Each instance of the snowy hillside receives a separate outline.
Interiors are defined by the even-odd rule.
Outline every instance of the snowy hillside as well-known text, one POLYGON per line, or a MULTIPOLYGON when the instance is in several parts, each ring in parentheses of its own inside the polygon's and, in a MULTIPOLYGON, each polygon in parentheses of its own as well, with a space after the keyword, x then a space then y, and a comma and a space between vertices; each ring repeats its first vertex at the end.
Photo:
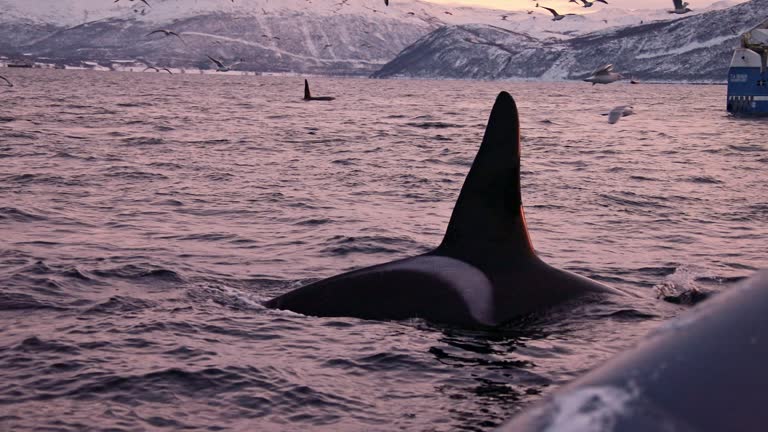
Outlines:
POLYGON ((438 4, 415 0, 393 0, 388 8, 381 0, 148 0, 150 6, 134 0, 0 0, 0 55, 31 60, 42 58, 61 64, 77 65, 92 61, 109 68, 116 64, 114 60, 135 60, 140 63, 179 68, 211 68, 207 54, 227 62, 243 60, 236 68, 249 71, 368 75, 378 70, 408 46, 429 33, 446 26, 481 25, 551 43, 602 30, 609 30, 670 17, 664 10, 631 11, 601 5, 554 23, 546 10, 533 7, 528 10, 506 11, 438 4), (181 33, 184 40, 158 35, 147 37, 149 31, 163 27, 181 33))
MULTIPOLYGON (((404 51, 373 76, 380 77, 394 77, 504 79, 514 78, 560 80, 584 78, 597 67, 606 63, 613 63, 619 71, 639 79, 668 80, 724 81, 733 47, 738 45, 738 35, 764 20, 768 5, 768 0, 753 0, 725 9, 720 9, 667 21, 658 21, 609 29, 565 39, 533 40, 520 33, 485 25, 470 25, 443 27, 424 37, 404 51)), ((568 17, 559 23, 575 17, 568 17)))
POLYGON ((58 63, 74 65, 92 61, 109 67, 114 59, 136 59, 147 64, 180 68, 212 67, 206 56, 218 57, 227 62, 244 59, 237 69, 255 71, 366 75, 378 69, 405 47, 436 28, 446 25, 474 22, 490 23, 499 20, 500 11, 478 8, 451 8, 414 0, 399 0, 395 6, 386 7, 383 1, 365 1, 313 0, 310 5, 306 0, 148 0, 150 6, 130 0, 38 0, 32 1, 0 0, 0 54, 12 57, 49 58, 58 63), (184 42, 176 38, 146 37, 149 32, 158 28, 167 28, 182 34, 184 42))

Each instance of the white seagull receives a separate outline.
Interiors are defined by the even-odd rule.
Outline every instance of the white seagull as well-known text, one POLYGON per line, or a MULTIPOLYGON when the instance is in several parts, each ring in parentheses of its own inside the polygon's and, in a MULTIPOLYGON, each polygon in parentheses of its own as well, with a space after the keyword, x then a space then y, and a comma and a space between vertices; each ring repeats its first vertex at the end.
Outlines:
POLYGON ((608 122, 611 124, 615 124, 620 118, 634 114, 632 106, 617 106, 611 110, 608 114, 608 122))
POLYGON ((242 59, 236 62, 229 65, 225 65, 222 61, 217 59, 210 56, 207 56, 209 60, 213 62, 217 67, 216 71, 219 72, 225 72, 230 71, 233 67, 242 62, 242 59))
POLYGON ((594 85, 599 83, 600 84, 608 84, 623 79, 623 75, 612 71, 614 66, 611 64, 607 64, 595 70, 590 77, 584 79, 585 82, 590 82, 594 85))

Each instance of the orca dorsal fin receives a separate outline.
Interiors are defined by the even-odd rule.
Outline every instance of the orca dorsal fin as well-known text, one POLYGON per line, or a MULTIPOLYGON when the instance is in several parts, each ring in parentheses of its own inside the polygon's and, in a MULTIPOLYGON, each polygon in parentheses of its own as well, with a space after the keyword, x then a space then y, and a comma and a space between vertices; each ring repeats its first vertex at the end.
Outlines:
POLYGON ((481 255, 527 256, 535 254, 526 228, 520 188, 520 130, 517 106, 508 92, 500 92, 492 109, 482 143, 464 183, 454 209, 444 238, 436 253, 462 258, 481 255))
POLYGON ((309 80, 305 79, 304 93, 304 99, 306 100, 311 99, 311 96, 308 81, 309 80))

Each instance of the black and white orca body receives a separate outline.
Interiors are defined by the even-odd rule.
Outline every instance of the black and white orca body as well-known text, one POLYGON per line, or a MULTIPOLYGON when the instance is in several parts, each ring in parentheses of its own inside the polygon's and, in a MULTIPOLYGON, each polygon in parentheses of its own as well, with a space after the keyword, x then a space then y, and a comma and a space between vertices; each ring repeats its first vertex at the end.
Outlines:
POLYGON ((321 96, 315 97, 311 96, 308 81, 309 80, 305 79, 305 83, 304 96, 303 100, 308 101, 330 101, 335 100, 335 97, 325 96, 321 96))
POLYGON ((268 301, 265 306, 316 316, 346 316, 367 319, 397 320, 417 317, 437 322, 466 326, 494 326, 526 314, 590 293, 621 293, 591 280, 550 266, 536 256, 526 226, 520 191, 520 132, 517 108, 509 93, 502 92, 498 97, 492 111, 482 144, 462 188, 443 241, 436 249, 426 254, 357 270, 312 283, 268 301))

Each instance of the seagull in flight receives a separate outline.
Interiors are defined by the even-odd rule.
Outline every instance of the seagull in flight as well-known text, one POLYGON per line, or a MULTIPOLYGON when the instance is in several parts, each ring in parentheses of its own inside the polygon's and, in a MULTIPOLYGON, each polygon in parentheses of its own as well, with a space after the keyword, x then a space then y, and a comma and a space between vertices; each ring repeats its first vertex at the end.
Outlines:
POLYGON ((148 70, 153 69, 157 72, 159 72, 162 70, 166 71, 170 74, 173 74, 171 70, 168 68, 167 67, 159 68, 155 66, 148 66, 141 72, 144 72, 148 70))
POLYGON ((7 86, 12 87, 14 86, 8 79, 2 76, 0 76, 0 80, 2 80, 6 82, 7 84, 7 86))
POLYGON ((242 62, 242 59, 236 62, 229 65, 225 65, 222 61, 217 59, 210 56, 206 57, 217 66, 216 72, 226 72, 230 71, 233 67, 242 62))
POLYGON ((162 33, 167 37, 168 36, 175 36, 180 39, 180 40, 186 44, 186 43, 182 37, 176 32, 170 30, 164 29, 159 29, 151 32, 146 35, 147 37, 153 35, 153 34, 162 33))
MULTIPOLYGON (((151 7, 151 5, 146 1, 148 0, 140 0, 140 2, 145 4, 149 7, 151 7)), ((121 0, 114 0, 114 3, 116 3, 121 0)), ((132 2, 136 0, 130 0, 132 2)))
POLYGON ((600 84, 608 84, 623 79, 623 75, 613 72, 613 64, 606 64, 595 70, 589 77, 584 79, 583 81, 590 82, 594 85, 599 83, 600 84))
POLYGON ((675 9, 671 11, 668 11, 668 13, 673 14, 683 14, 693 11, 687 7, 689 4, 688 2, 684 2, 681 0, 673 0, 673 4, 675 9))
POLYGON ((620 118, 634 114, 633 107, 631 106, 617 106, 611 110, 608 114, 608 121, 610 124, 614 124, 619 121, 620 118))
POLYGON ((568 15, 575 15, 573 14, 568 14, 562 15, 558 13, 555 9, 542 6, 538 6, 538 3, 537 6, 545 9, 551 12, 553 15, 552 21, 557 21, 561 20, 567 16, 568 15))

